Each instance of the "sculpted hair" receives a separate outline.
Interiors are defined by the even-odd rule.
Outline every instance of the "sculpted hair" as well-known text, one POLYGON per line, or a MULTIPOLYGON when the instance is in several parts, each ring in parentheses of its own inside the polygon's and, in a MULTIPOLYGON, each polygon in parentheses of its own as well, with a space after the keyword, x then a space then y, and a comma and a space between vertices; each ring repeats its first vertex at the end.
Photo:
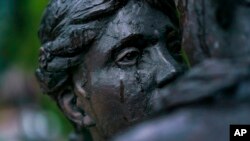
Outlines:
MULTIPOLYGON (((60 93, 66 90, 67 86, 71 87, 71 74, 73 69, 78 66, 81 61, 82 56, 88 49, 98 36, 108 22, 107 17, 113 15, 116 11, 125 6, 128 0, 51 0, 46 9, 39 30, 39 36, 42 46, 40 49, 39 63, 39 67, 36 71, 36 75, 39 82, 44 93, 48 94, 54 98, 60 93)), ((177 11, 173 0, 143 0, 148 2, 153 7, 161 11, 170 17, 171 20, 178 28, 179 22, 177 15, 177 11)))

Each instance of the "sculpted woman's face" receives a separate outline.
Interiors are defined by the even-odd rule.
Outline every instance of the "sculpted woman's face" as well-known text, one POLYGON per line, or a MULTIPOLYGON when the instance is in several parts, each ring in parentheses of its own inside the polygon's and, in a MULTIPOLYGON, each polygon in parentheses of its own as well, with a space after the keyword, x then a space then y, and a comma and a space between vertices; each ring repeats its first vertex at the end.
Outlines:
POLYGON ((151 111, 151 98, 154 94, 158 94, 162 93, 169 82, 181 71, 181 67, 174 59, 169 51, 168 44, 174 44, 178 41, 174 39, 167 43, 168 38, 173 38, 172 33, 173 26, 168 17, 156 9, 152 8, 149 4, 140 2, 130 2, 116 14, 110 18, 110 21, 98 40, 94 42, 84 57, 82 63, 75 73, 73 79, 75 87, 75 92, 77 96, 77 104, 96 124, 92 129, 105 136, 110 136, 118 131, 147 117, 151 111))

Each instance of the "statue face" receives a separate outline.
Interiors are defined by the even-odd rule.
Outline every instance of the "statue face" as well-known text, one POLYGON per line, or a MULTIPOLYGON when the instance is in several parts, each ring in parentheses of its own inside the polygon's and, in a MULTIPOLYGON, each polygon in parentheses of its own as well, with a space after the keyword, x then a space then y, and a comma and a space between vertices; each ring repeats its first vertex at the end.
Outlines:
POLYGON ((155 94, 162 94, 167 85, 181 70, 180 66, 170 54, 166 41, 168 37, 169 31, 173 26, 168 17, 161 12, 153 8, 146 3, 134 2, 130 2, 115 15, 112 18, 98 40, 93 44, 84 57, 82 63, 75 73, 74 76, 75 92, 77 96, 77 105, 97 123, 94 127, 106 136, 110 136, 121 129, 144 119, 151 113, 151 97, 155 94))

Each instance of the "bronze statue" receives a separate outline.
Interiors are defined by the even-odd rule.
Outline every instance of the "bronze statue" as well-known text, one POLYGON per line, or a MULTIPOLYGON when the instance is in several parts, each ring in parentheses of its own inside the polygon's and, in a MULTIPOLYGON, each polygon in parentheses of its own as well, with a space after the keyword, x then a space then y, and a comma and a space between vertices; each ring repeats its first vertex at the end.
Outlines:
POLYGON ((39 32, 39 36, 42 46, 40 50, 40 57, 39 61, 40 65, 36 72, 37 77, 44 92, 51 96, 57 103, 66 116, 74 125, 79 133, 86 136, 90 133, 93 141, 98 141, 107 140, 115 134, 134 124, 149 118, 152 112, 152 97, 156 94, 163 94, 167 85, 174 80, 183 70, 185 66, 180 55, 180 39, 179 22, 174 1, 168 0, 95 0, 51 0, 47 8, 43 17, 39 32))
POLYGON ((112 138, 116 141, 164 141, 168 140, 179 141, 194 141, 201 140, 206 141, 217 140, 224 141, 228 140, 229 124, 249 124, 250 115, 249 108, 250 75, 249 40, 250 35, 249 20, 249 0, 218 0, 214 1, 200 0, 193 1, 179 0, 79 0, 52 0, 47 8, 40 28, 39 35, 42 44, 40 58, 40 66, 36 73, 44 92, 53 97, 69 120, 75 125, 77 132, 85 137, 91 136, 93 141, 103 141, 112 138), (180 55, 181 47, 185 50, 190 61, 191 68, 184 76, 179 76, 183 71, 185 66, 180 55), (176 3, 180 12, 177 12, 176 3), (140 125, 128 128, 136 124, 140 125), (118 136, 114 137, 118 132, 118 136))

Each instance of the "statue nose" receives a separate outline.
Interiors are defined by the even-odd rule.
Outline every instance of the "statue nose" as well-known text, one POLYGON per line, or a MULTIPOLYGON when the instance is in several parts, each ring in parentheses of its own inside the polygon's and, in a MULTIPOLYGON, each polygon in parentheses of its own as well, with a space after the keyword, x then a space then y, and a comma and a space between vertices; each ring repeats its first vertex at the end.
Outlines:
POLYGON ((162 68, 162 70, 158 71, 156 77, 157 86, 160 88, 163 87, 170 82, 176 79, 178 75, 181 72, 173 66, 174 67, 169 67, 169 66, 165 68, 162 68))
POLYGON ((157 54, 159 58, 157 62, 159 62, 156 64, 158 64, 156 72, 156 80, 158 87, 163 87, 167 84, 175 79, 181 73, 181 69, 180 65, 178 65, 176 61, 168 54, 163 54, 159 49, 157 54))

